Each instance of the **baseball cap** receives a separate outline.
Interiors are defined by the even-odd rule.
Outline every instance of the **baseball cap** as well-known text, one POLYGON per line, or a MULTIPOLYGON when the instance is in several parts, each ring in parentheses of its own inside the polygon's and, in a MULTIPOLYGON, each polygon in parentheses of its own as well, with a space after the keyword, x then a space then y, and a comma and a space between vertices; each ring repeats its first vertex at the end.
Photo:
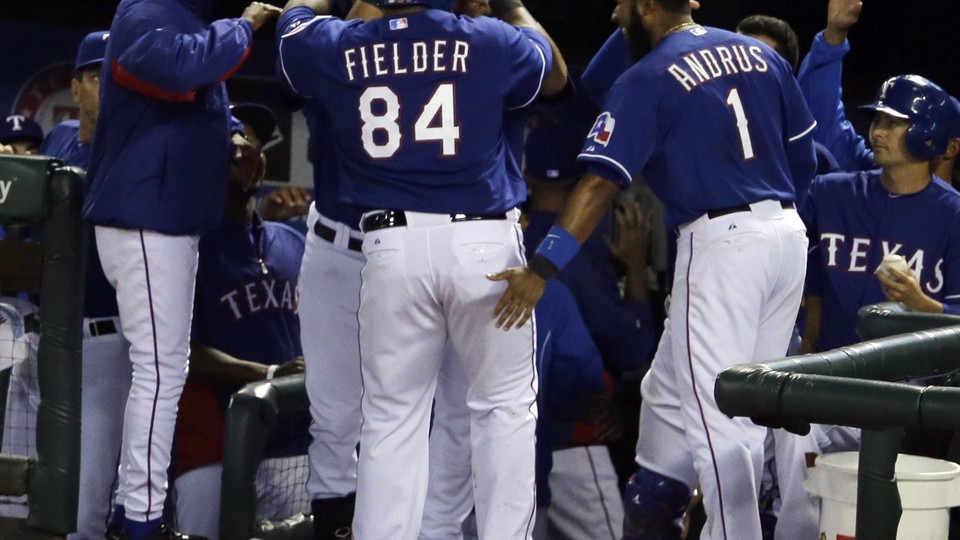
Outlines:
POLYGON ((107 42, 109 35, 109 31, 100 31, 91 33, 84 37, 79 47, 75 64, 75 69, 78 70, 96 64, 102 64, 104 60, 107 42))
POLYGON ((22 115, 9 115, 0 125, 0 143, 4 144, 8 144, 15 141, 26 140, 35 141, 37 145, 41 144, 43 140, 43 131, 39 124, 30 118, 22 115))
POLYGON ((576 159, 581 150, 584 143, 584 137, 582 133, 568 124, 562 124, 551 122, 543 122, 529 132, 524 148, 525 156, 525 173, 533 178, 541 180, 559 180, 577 176, 579 171, 576 165, 576 159))
POLYGON ((263 105, 256 103, 240 103, 231 105, 230 109, 232 115, 242 122, 250 125, 257 136, 263 144, 263 150, 280 142, 283 139, 277 131, 277 126, 276 117, 273 111, 269 108, 263 105))

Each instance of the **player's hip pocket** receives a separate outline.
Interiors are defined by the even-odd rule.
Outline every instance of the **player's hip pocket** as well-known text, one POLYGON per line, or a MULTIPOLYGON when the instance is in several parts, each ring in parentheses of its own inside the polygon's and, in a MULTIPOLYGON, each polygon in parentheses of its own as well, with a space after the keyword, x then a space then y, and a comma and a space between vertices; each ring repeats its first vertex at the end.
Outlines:
POLYGON ((454 225, 453 250, 458 263, 462 265, 476 266, 481 265, 501 265, 512 262, 516 257, 516 264, 520 263, 518 247, 520 241, 516 237, 512 224, 505 222, 473 222, 454 225))
POLYGON ((396 265, 402 260, 404 243, 397 229, 385 229, 368 233, 365 237, 362 246, 362 251, 366 259, 366 266, 376 268, 396 265))

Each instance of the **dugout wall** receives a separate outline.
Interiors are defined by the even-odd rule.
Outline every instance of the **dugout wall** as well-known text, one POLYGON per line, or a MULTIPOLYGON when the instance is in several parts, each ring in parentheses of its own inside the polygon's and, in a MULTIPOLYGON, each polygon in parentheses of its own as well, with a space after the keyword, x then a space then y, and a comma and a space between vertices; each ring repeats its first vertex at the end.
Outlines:
MULTIPOLYGON (((60 161, 38 156, 5 156, 0 156, 0 222, 9 232, 0 243, 0 288, 23 295, 39 295, 39 346, 37 354, 40 401, 37 413, 36 434, 37 459, 0 455, 0 492, 6 495, 27 495, 29 507, 26 529, 62 535, 75 529, 78 498, 80 436, 82 317, 86 263, 87 229, 81 222, 84 175, 79 169, 62 167, 60 161), (29 227, 37 243, 12 238, 10 232, 24 226, 29 227)), ((8 531, 0 528, 0 537, 12 537, 8 531)), ((19 526, 9 521, 3 524, 7 528, 19 526)), ((17 537, 23 538, 23 529, 17 529, 17 537)))

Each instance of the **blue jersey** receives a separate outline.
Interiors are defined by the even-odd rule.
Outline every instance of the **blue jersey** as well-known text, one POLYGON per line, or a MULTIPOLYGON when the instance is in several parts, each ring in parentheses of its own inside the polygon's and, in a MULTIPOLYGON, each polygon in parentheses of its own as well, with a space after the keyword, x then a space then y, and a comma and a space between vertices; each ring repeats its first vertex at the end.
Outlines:
MULTIPOLYGON (((651 304, 623 301, 618 285, 618 275, 613 265, 610 251, 603 240, 603 236, 612 236, 613 227, 611 214, 607 213, 596 229, 584 243, 580 251, 559 274, 559 280, 564 283, 574 297, 593 341, 599 349, 606 369, 613 375, 618 376, 626 372, 638 372, 650 364, 658 338, 658 332, 653 323, 651 304)), ((527 251, 532 252, 540 243, 556 220, 557 214, 533 211, 528 213, 529 224, 524 232, 524 244, 527 251)))
POLYGON ((604 392, 604 376, 599 352, 591 339, 571 293, 563 284, 555 280, 548 280, 542 297, 536 308, 537 340, 537 368, 539 375, 538 407, 540 412, 537 427, 537 505, 544 506, 549 505, 550 495, 548 478, 552 465, 552 452, 562 447, 570 438, 574 423, 581 418, 585 399, 604 392))
POLYGON ((203 12, 209 0, 122 0, 111 26, 101 81, 101 107, 92 147, 89 173, 91 186, 84 203, 84 218, 93 224, 123 228, 144 228, 171 235, 197 235, 216 226, 222 216, 229 168, 231 124, 224 81, 238 69, 249 53, 253 30, 250 22, 243 18, 216 21, 208 26, 198 14, 203 12))
POLYGON ((626 186, 634 175, 642 173, 654 193, 664 202, 666 224, 671 229, 712 209, 735 207, 766 199, 793 201, 805 190, 816 168, 811 136, 815 123, 806 107, 789 65, 774 51, 757 40, 720 29, 699 26, 665 36, 650 53, 623 74, 614 85, 578 159, 585 164, 588 172, 626 186))
POLYGON ((490 18, 468 18, 433 9, 365 22, 315 16, 309 8, 290 9, 279 21, 279 59, 282 79, 294 94, 319 101, 330 116, 341 161, 341 200, 365 208, 389 208, 440 213, 499 213, 520 205, 525 194, 518 165, 506 157, 508 150, 503 131, 503 108, 522 108, 534 100, 552 65, 551 49, 544 36, 530 29, 519 29, 490 18))
POLYGON ((282 224, 262 221, 255 215, 254 224, 249 227, 226 218, 221 225, 201 237, 200 243, 193 325, 191 340, 220 350, 239 358, 269 364, 279 364, 301 355, 296 297, 296 288, 305 240, 301 234, 282 224))
POLYGON ((880 183, 879 170, 854 173, 837 173, 815 178, 800 212, 815 247, 815 258, 811 258, 808 273, 814 275, 805 294, 823 297, 823 314, 818 349, 827 350, 861 341, 855 333, 857 311, 861 306, 886 301, 879 280, 873 273, 887 254, 902 254, 919 281, 924 293, 943 304, 946 313, 960 314, 960 193, 937 177, 922 191, 909 195, 891 195, 880 183))
POLYGON ((631 53, 628 40, 621 29, 616 29, 591 60, 581 76, 581 85, 586 96, 597 106, 602 106, 608 92, 614 83, 631 65, 631 53))
POLYGON ((326 217, 358 229, 363 209, 339 200, 341 182, 339 174, 340 161, 330 122, 330 117, 318 103, 311 101, 306 104, 303 110, 309 133, 309 158, 313 165, 314 197, 317 211, 326 217))
MULTIPOLYGON (((105 277, 100 262, 96 242, 91 233, 88 250, 87 273, 85 287, 84 316, 90 318, 113 317, 119 315, 115 291, 105 277)), ((57 125, 48 133, 40 147, 39 153, 61 159, 65 165, 78 167, 85 170, 88 168, 90 156, 90 144, 79 144, 79 120, 67 120, 57 125)))
POLYGON ((86 143, 82 144, 78 142, 79 130, 79 120, 66 120, 53 128, 45 137, 39 149, 40 154, 60 158, 65 165, 79 167, 85 170, 88 168, 90 155, 90 145, 86 143))
POLYGON ((857 134, 852 124, 846 119, 844 105, 842 101, 842 82, 843 58, 851 48, 846 40, 842 45, 836 46, 827 43, 821 31, 814 39, 810 51, 801 64, 797 78, 804 97, 818 125, 815 135, 816 141, 824 145, 836 159, 841 170, 854 171, 867 170, 874 167, 873 153, 868 147, 864 138, 857 134))

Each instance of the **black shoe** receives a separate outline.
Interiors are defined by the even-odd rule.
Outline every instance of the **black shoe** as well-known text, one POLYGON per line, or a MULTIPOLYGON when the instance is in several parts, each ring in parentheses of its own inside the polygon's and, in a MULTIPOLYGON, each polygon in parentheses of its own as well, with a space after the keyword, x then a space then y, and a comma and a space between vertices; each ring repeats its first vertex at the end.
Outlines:
POLYGON ((348 496, 328 499, 314 499, 311 503, 314 531, 314 540, 352 540, 352 533, 351 529, 354 512, 355 500, 355 493, 348 496))
POLYGON ((120 540, 122 534, 120 525, 116 524, 111 524, 106 530, 104 534, 104 540, 120 540))
MULTIPOLYGON (((147 540, 208 540, 206 537, 182 534, 177 532, 163 524, 162 524, 147 537, 147 540)), ((129 537, 125 531, 119 536, 119 540, 129 540, 129 537)))

